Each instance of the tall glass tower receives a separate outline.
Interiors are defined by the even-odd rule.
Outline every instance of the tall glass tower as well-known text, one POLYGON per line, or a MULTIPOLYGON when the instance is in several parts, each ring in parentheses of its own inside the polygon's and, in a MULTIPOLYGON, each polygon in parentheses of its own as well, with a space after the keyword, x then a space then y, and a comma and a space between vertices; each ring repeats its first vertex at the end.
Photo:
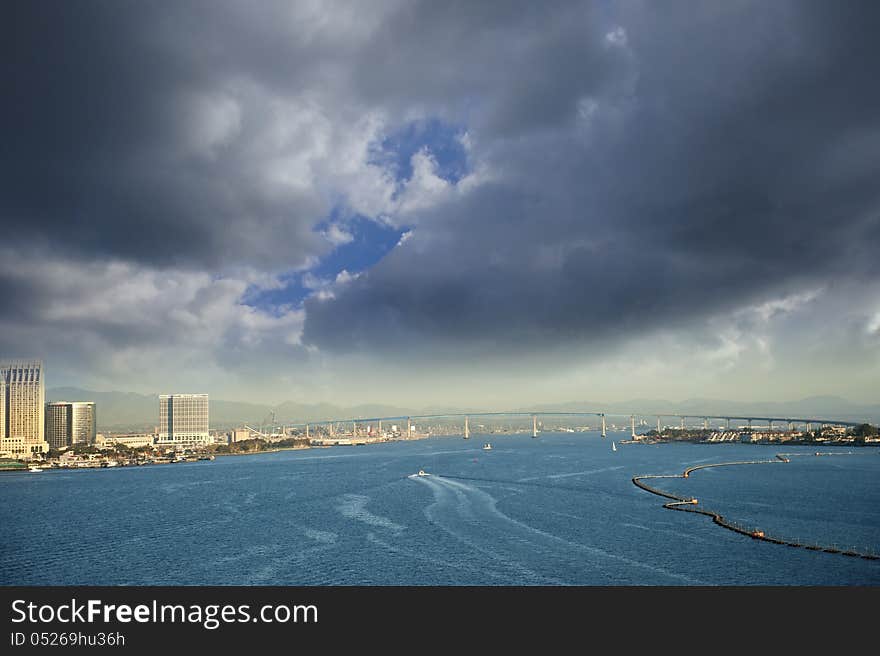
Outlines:
POLYGON ((73 402, 59 401, 46 404, 46 423, 45 438, 51 448, 61 448, 78 444, 94 444, 96 440, 96 415, 94 402, 73 402))

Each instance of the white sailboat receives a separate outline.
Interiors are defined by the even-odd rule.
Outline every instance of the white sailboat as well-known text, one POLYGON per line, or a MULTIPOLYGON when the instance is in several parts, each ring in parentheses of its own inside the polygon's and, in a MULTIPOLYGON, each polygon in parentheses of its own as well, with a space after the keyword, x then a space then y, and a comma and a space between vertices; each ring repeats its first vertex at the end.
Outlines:
POLYGON ((614 441, 612 441, 612 451, 616 452, 617 450, 616 445, 614 441))

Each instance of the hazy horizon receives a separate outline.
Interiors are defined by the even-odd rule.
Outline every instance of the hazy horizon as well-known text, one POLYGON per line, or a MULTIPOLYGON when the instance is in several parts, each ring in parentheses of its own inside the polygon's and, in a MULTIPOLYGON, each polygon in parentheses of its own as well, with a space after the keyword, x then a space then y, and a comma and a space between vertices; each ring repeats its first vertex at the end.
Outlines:
MULTIPOLYGON (((644 417, 662 416, 673 417, 682 414, 689 416, 757 416, 806 417, 877 422, 880 418, 880 403, 859 404, 840 397, 824 396, 777 402, 764 400, 740 401, 729 399, 692 398, 676 400, 658 398, 615 401, 591 399, 569 399, 523 406, 507 405, 488 406, 471 403, 462 405, 437 403, 426 405, 411 405, 396 403, 392 400, 349 404, 329 402, 306 403, 291 399, 278 403, 257 402, 210 397, 212 425, 236 424, 245 421, 270 421, 269 413, 277 413, 276 420, 280 422, 313 421, 332 419, 338 420, 371 417, 386 417, 446 413, 519 412, 531 411, 564 414, 571 412, 603 412, 610 417, 627 416, 634 412, 644 417)), ((107 428, 155 423, 158 394, 141 394, 134 392, 84 390, 80 388, 47 388, 46 400, 89 400, 97 402, 99 423, 107 428)))
POLYGON ((233 0, 213 3, 13 3, 14 31, 0 44, 7 101, 0 106, 3 126, 0 267, 0 358, 40 358, 47 386, 149 393, 206 391, 212 398, 273 405, 283 402, 505 408, 562 402, 712 398, 740 402, 791 402, 820 395, 875 405, 880 363, 880 91, 876 78, 880 5, 868 2, 613 2, 485 3, 382 0, 373 3, 272 1, 254 5, 233 0))
MULTIPOLYGON (((838 400, 857 405, 880 405, 877 400, 871 399, 861 401, 837 395, 812 395, 804 397, 785 398, 781 399, 757 398, 746 399, 709 397, 696 395, 680 398, 666 398, 661 396, 645 397, 628 397, 615 399, 591 398, 555 398, 535 401, 534 405, 570 404, 581 403, 611 404, 615 405, 632 401, 667 402, 671 404, 693 402, 697 401, 748 404, 774 403, 781 404, 802 402, 812 400, 838 400)), ((392 399, 382 398, 360 400, 356 399, 350 402, 340 403, 331 399, 321 399, 314 401, 304 401, 294 398, 285 398, 278 401, 262 400, 250 400, 242 398, 222 397, 210 395, 210 400, 234 403, 243 403, 275 406, 287 403, 299 403, 305 405, 343 405, 349 407, 365 405, 401 405, 392 399)), ((135 394, 140 396, 157 397, 162 394, 208 393, 201 389, 151 391, 142 391, 114 389, 87 389, 76 385, 52 386, 46 388, 47 392, 56 392, 60 390, 73 389, 100 394, 135 394)), ((418 407, 451 407, 458 405, 441 400, 433 400, 418 407)), ((511 410, 520 406, 513 405, 488 408, 486 410, 511 410)), ((462 407, 476 407, 472 402, 462 407)))

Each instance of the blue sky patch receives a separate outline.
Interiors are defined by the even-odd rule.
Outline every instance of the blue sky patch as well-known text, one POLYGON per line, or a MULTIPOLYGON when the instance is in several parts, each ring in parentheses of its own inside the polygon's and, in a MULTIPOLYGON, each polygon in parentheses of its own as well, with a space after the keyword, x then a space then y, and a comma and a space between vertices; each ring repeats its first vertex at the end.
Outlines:
MULTIPOLYGON (((306 285, 309 275, 314 279, 335 280, 337 275, 344 270, 352 274, 364 271, 377 263, 394 248, 407 228, 397 228, 378 223, 365 217, 357 215, 341 223, 340 226, 353 237, 352 241, 338 246, 330 252, 314 267, 307 271, 294 272, 280 276, 284 284, 283 288, 267 290, 252 289, 245 293, 243 302, 259 309, 270 311, 285 306, 299 306, 315 290, 306 285)), ((323 221, 314 229, 320 233, 328 228, 330 221, 323 221)))
MULTIPOLYGON (((353 236, 352 241, 339 245, 321 259, 318 265, 305 272, 300 271, 282 275, 283 288, 271 290, 249 289, 242 301, 264 311, 277 311, 286 306, 298 307, 309 296, 315 292, 313 282, 323 280, 332 281, 344 270, 352 274, 364 271, 373 266, 392 250, 407 229, 388 226, 359 215, 342 218, 342 212, 338 209, 314 228, 318 232, 324 232, 334 224, 353 236)), ((465 128, 437 119, 427 119, 409 123, 373 146, 370 161, 391 171, 399 184, 411 179, 413 172, 411 157, 423 148, 427 148, 437 164, 436 174, 448 182, 455 184, 469 173, 467 152, 460 140, 465 128)))
POLYGON ((393 171, 398 182, 408 181, 413 175, 411 157, 425 146, 437 163, 437 175, 450 183, 455 184, 469 172, 468 168, 467 153, 460 140, 460 136, 464 131, 463 127, 443 122, 437 119, 428 119, 409 123, 402 129, 390 135, 374 147, 371 163, 378 164, 393 171))

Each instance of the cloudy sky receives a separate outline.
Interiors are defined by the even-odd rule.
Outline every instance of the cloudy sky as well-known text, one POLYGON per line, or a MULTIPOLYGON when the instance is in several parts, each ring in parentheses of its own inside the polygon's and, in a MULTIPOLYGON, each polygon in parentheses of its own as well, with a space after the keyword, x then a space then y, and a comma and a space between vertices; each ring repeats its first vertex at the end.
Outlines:
POLYGON ((710 397, 743 400, 789 400, 822 393, 875 402, 880 361, 880 4, 868 1, 475 2, 461 1, 38 2, 6 2, 0 46, 2 144, 0 158, 0 357, 43 357, 49 385, 150 392, 206 391, 220 399, 504 407, 552 400, 710 397))

